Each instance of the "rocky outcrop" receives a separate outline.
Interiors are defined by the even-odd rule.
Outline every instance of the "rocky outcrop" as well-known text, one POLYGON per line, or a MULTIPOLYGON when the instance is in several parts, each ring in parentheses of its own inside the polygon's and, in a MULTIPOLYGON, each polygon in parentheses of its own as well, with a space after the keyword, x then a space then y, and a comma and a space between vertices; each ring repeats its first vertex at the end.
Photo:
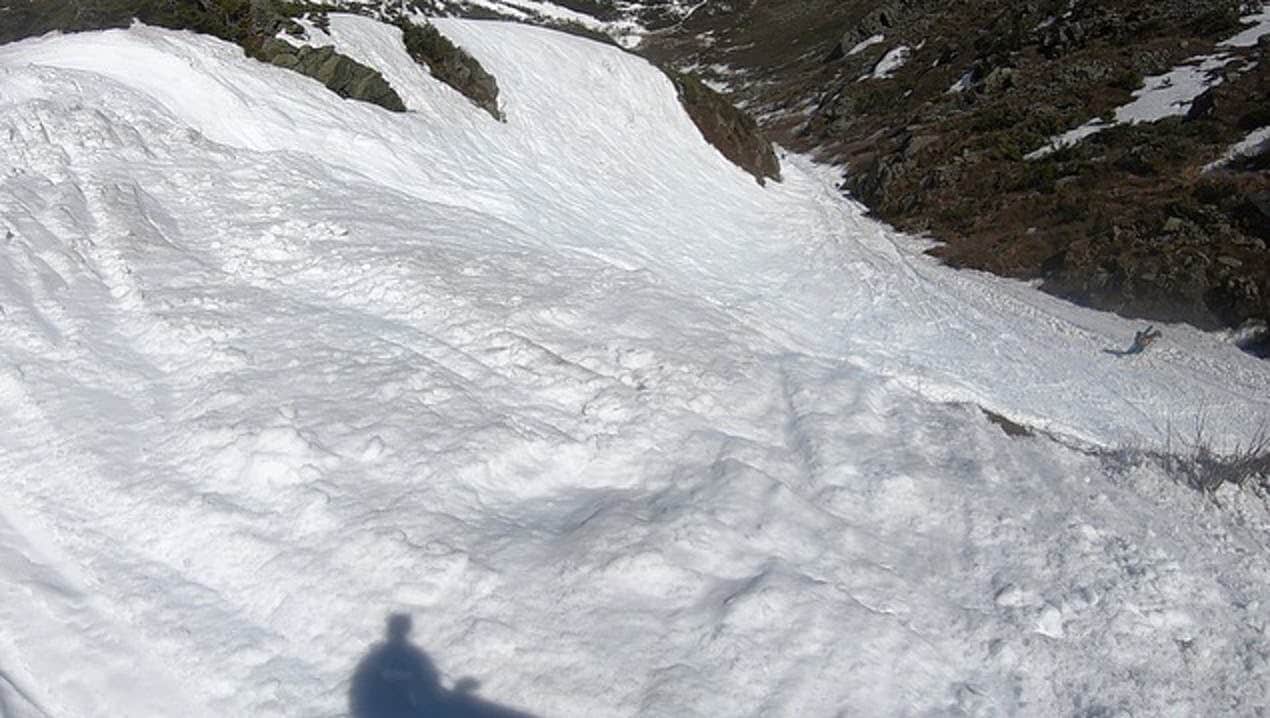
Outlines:
POLYGON ((127 27, 134 19, 155 26, 206 33, 237 44, 249 55, 295 71, 318 80, 342 97, 374 103, 392 111, 405 111, 404 104, 380 73, 328 48, 297 48, 274 38, 280 32, 303 33, 294 17, 321 7, 299 2, 280 2, 276 0, 200 0, 196 2, 173 2, 169 0, 96 0, 90 3, 71 0, 15 0, 0 7, 0 42, 7 42, 56 30, 67 32, 127 27))
POLYGON ((752 175, 761 185, 768 179, 780 180, 780 164, 771 144, 752 117, 738 109, 728 100, 697 79, 686 74, 665 70, 677 89, 681 103, 706 140, 720 151, 723 156, 752 175))
POLYGON ((506 121, 498 104, 499 89, 495 78, 483 68, 475 58, 444 36, 432 24, 420 25, 406 19, 400 23, 406 50, 415 61, 427 68, 434 77, 458 91, 497 120, 506 121))
POLYGON ((373 103, 394 112, 404 112, 406 108, 401 98, 379 72, 335 51, 332 47, 295 46, 283 41, 272 38, 263 42, 255 54, 259 59, 315 79, 343 98, 373 103))
POLYGON ((860 43, 876 36, 885 36, 895 28, 906 26, 930 5, 941 0, 888 0, 880 3, 869 3, 867 7, 862 6, 863 15, 846 21, 846 29, 830 54, 826 61, 838 60, 860 43))

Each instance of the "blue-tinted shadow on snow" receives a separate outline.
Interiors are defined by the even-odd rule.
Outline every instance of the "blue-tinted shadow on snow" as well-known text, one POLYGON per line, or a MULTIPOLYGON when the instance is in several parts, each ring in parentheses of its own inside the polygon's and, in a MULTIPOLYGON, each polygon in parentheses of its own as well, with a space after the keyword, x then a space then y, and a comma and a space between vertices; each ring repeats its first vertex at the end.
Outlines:
POLYGON ((474 694, 480 683, 470 678, 461 679, 452 691, 441 686, 438 672, 428 655, 408 640, 413 621, 407 614, 391 614, 387 622, 387 639, 373 648, 359 663, 352 679, 349 697, 352 718, 535 718, 529 714, 486 701, 474 694))

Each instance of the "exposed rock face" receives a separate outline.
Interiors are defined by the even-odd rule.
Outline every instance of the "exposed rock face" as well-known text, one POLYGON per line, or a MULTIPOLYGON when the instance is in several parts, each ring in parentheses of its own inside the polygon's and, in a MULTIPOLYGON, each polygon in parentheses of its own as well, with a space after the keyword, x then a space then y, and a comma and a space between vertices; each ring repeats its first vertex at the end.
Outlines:
POLYGON ((428 68, 433 76, 458 91, 497 120, 506 121, 498 104, 499 88, 494 77, 486 71, 474 57, 454 44, 431 25, 419 25, 404 19, 400 24, 407 51, 416 62, 428 68))
POLYGON ((666 71, 678 90, 681 103, 708 142, 715 146, 726 158, 751 174, 762 184, 767 179, 780 180, 780 165, 771 144, 763 134, 755 120, 735 107, 728 100, 693 77, 672 71, 666 71))
POLYGON ((280 40, 270 38, 262 43, 256 54, 258 58, 283 68, 290 69, 317 80, 343 98, 369 102, 396 112, 404 112, 406 108, 402 100, 379 72, 335 51, 332 47, 296 47, 280 40))

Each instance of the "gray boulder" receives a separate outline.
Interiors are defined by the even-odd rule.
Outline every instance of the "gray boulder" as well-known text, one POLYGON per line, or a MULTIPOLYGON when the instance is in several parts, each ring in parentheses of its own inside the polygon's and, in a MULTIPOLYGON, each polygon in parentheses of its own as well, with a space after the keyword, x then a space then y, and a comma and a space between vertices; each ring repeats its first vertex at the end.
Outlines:
POLYGON ((259 59, 315 79, 343 98, 369 102, 395 112, 403 112, 407 109, 400 97, 379 72, 335 51, 332 47, 296 47, 278 39, 269 39, 262 44, 258 52, 259 59))

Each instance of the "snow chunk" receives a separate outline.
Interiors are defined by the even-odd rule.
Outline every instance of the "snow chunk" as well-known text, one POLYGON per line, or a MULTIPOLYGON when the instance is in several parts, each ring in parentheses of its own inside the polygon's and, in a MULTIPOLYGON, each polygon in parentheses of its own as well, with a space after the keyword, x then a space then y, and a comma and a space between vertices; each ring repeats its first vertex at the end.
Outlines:
POLYGON ((1102 131, 1113 125, 1099 119, 1095 119, 1051 139, 1047 145, 1024 155, 1024 160, 1036 160, 1052 154, 1060 149, 1074 145, 1085 138, 1102 131))
POLYGON ((1251 47, 1257 44, 1261 37, 1270 33, 1270 5, 1263 5, 1262 11, 1241 18, 1241 22, 1251 26, 1232 37, 1218 43, 1219 46, 1230 47, 1251 47))
POLYGON ((946 90, 946 94, 949 94, 968 91, 973 85, 973 80, 974 74, 973 70, 968 70, 961 75, 959 79, 955 82, 946 90))
POLYGON ((1203 171, 1209 171, 1246 157, 1255 155, 1265 151, 1266 144, 1270 142, 1270 126, 1255 129, 1242 140, 1231 146, 1225 153, 1222 158, 1205 166, 1203 171))
POLYGON ((906 63, 911 53, 909 46, 901 45, 887 52, 874 67, 870 75, 871 79, 887 79, 892 77, 896 71, 906 63))
POLYGON ((1063 613, 1059 608, 1051 604, 1047 604, 1040 612, 1036 621, 1035 632, 1050 638, 1059 639, 1064 636, 1063 619, 1063 613))
POLYGON ((338 463, 339 459, 290 424, 281 424, 257 430, 244 432, 221 452, 219 462, 229 486, 246 493, 266 492, 275 488, 311 481, 321 476, 325 470, 338 463))
POLYGON ((876 44, 882 43, 885 39, 884 35, 880 34, 876 34, 858 43, 846 52, 846 56, 853 56, 876 44))
POLYGON ((1145 78, 1143 87, 1133 93, 1134 101, 1115 109, 1115 119, 1117 123, 1132 124, 1157 121, 1167 117, 1185 115, 1196 97, 1207 89, 1220 83, 1220 78, 1214 76, 1215 72, 1235 60, 1227 55, 1193 57, 1200 63, 1180 66, 1165 74, 1145 78))

